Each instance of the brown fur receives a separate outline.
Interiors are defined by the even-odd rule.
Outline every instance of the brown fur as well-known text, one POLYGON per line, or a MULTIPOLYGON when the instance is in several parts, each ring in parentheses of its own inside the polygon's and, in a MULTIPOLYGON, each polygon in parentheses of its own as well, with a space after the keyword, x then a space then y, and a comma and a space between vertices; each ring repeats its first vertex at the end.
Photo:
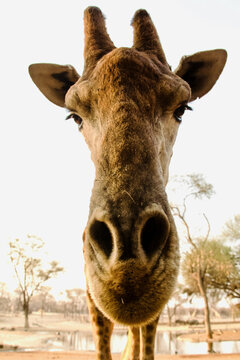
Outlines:
POLYGON ((175 73, 170 70, 155 28, 146 10, 137 11, 132 21, 134 32, 134 43, 132 48, 115 48, 107 33, 103 16, 99 8, 91 7, 85 10, 84 22, 85 30, 85 64, 83 73, 81 78, 72 67, 49 64, 33 64, 29 69, 32 79, 47 98, 58 105, 66 107, 82 119, 82 133, 89 147, 96 171, 96 176, 90 203, 89 219, 84 234, 84 252, 88 290, 89 308, 92 320, 98 359, 110 359, 110 338, 114 321, 131 326, 129 341, 123 356, 125 360, 135 359, 148 360, 153 359, 155 333, 159 314, 172 293, 178 272, 179 258, 178 238, 165 191, 170 160, 179 125, 174 114, 179 107, 184 107, 190 101, 208 92, 215 83, 223 68, 226 60, 226 53, 223 49, 198 53, 189 57, 184 57, 175 73))

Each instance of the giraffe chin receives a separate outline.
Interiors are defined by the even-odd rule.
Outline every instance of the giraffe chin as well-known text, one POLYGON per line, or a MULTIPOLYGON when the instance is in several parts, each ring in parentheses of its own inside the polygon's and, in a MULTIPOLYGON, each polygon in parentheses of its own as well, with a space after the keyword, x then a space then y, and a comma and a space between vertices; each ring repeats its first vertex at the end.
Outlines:
POLYGON ((149 309, 149 305, 147 303, 147 299, 142 301, 137 301, 130 304, 124 304, 122 297, 120 300, 116 300, 112 302, 111 307, 106 304, 106 309, 100 305, 100 309, 103 314, 110 320, 115 323, 117 323, 129 326, 139 326, 144 325, 150 323, 157 318, 163 307, 168 299, 165 299, 164 304, 163 302, 155 304, 154 308, 149 309))
POLYGON ((121 264, 116 266, 110 271, 109 278, 103 282, 95 276, 93 281, 88 279, 90 294, 99 310, 111 321, 131 326, 148 324, 157 317, 168 300, 174 288, 175 280, 178 270, 178 264, 171 263, 173 266, 166 273, 166 269, 163 265, 164 272, 156 271, 156 274, 150 273, 144 266, 137 264, 135 260, 128 260, 128 267, 121 264))

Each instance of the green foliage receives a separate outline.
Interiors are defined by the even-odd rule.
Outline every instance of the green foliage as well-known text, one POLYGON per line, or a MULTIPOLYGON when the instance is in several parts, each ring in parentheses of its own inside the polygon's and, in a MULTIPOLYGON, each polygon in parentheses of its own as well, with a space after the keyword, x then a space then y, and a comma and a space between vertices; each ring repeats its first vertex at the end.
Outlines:
POLYGON ((240 297, 240 276, 237 268, 236 257, 231 248, 225 245, 219 240, 210 240, 206 241, 202 239, 198 239, 196 246, 186 253, 182 263, 182 273, 185 281, 189 289, 189 291, 198 295, 199 291, 198 277, 197 275, 199 270, 205 289, 209 291, 220 290, 218 291, 223 291, 229 296, 240 297))

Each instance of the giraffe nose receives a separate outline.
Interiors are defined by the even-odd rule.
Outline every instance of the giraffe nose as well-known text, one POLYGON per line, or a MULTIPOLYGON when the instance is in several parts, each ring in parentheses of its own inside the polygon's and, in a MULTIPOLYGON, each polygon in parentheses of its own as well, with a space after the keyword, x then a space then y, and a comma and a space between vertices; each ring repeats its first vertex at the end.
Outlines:
POLYGON ((147 257, 149 258, 153 257, 156 253, 160 254, 163 249, 169 234, 170 229, 170 225, 166 215, 161 211, 155 213, 150 215, 151 214, 145 213, 146 217, 140 230, 140 243, 143 250, 147 257))
POLYGON ((89 225, 89 242, 96 254, 103 254, 107 259, 114 253, 115 257, 121 260, 127 260, 131 258, 138 258, 144 253, 148 260, 152 258, 157 254, 159 255, 164 247, 164 246, 169 235, 170 225, 167 217, 160 207, 152 206, 154 207, 149 207, 143 211, 133 225, 131 221, 127 221, 129 225, 127 229, 118 222, 113 219, 110 221, 107 215, 99 216, 99 215, 93 218, 89 225))
POLYGON ((99 250, 103 252, 107 258, 109 258, 113 250, 113 239, 112 234, 106 222, 95 219, 91 224, 89 230, 90 239, 90 243, 95 250, 99 250))

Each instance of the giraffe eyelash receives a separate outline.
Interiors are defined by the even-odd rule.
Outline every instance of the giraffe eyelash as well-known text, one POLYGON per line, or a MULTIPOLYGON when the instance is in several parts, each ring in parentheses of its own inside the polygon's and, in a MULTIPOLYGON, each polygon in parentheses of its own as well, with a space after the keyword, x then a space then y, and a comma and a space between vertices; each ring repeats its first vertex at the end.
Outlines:
POLYGON ((81 117, 77 114, 73 112, 71 112, 66 118, 66 120, 72 119, 78 124, 79 128, 80 129, 81 129, 83 125, 83 121, 81 117))
POLYGON ((174 116, 177 121, 180 122, 182 121, 182 117, 185 111, 185 110, 189 110, 192 111, 193 109, 189 106, 187 104, 183 104, 177 108, 174 113, 174 116))

